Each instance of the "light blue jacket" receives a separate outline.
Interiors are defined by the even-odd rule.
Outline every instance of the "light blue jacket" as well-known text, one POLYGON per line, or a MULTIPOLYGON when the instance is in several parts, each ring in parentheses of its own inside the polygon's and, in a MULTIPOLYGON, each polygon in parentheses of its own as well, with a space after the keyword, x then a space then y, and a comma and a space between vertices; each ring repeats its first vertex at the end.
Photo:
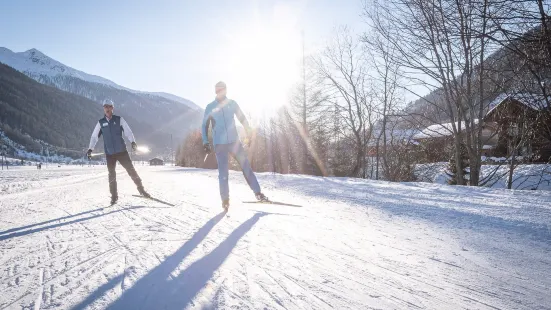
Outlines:
POLYGON ((212 122, 213 130, 213 141, 214 145, 223 144, 228 144, 233 143, 239 140, 238 134, 234 118, 234 114, 249 133, 250 131, 250 127, 246 118, 239 106, 234 100, 228 99, 227 98, 221 102, 215 100, 206 107, 202 125, 202 136, 203 144, 208 143, 208 127, 212 122))

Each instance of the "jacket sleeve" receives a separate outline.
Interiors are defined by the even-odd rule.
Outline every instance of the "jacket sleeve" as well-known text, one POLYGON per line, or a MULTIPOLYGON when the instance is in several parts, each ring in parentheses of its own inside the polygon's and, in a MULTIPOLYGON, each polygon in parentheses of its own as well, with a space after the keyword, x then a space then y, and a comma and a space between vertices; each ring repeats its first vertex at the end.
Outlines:
POLYGON ((135 142, 135 138, 132 131, 129 126, 127 122, 125 121, 123 117, 121 117, 120 120, 121 125, 125 134, 127 138, 130 142, 135 142))
POLYGON ((234 101, 235 109, 235 115, 236 115, 238 119, 245 128, 245 129, 249 135, 251 133, 251 129, 247 119, 237 103, 237 102, 234 101))
POLYGON ((89 149, 93 150, 97 143, 101 134, 101 129, 100 124, 98 121, 92 133, 89 145, 89 149))
POLYGON ((203 119, 201 129, 202 127, 202 136, 203 144, 207 144, 208 142, 208 128, 211 122, 210 111, 209 107, 207 105, 207 108, 205 110, 204 117, 203 119))

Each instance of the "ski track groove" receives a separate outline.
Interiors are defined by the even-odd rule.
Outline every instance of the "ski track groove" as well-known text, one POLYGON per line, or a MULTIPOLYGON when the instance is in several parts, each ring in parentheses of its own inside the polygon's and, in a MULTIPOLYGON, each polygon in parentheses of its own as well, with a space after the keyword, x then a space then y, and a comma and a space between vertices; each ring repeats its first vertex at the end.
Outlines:
POLYGON ((40 268, 38 272, 39 272, 39 281, 40 285, 38 289, 37 296, 35 300, 33 310, 40 310, 43 297, 44 274, 44 268, 40 268))
POLYGON ((331 308, 334 308, 334 306, 318 296, 313 292, 308 289, 305 288, 298 280, 287 274, 284 275, 284 276, 296 285, 302 288, 303 291, 308 293, 309 294, 322 302, 331 308))
MULTIPOLYGON (((49 185, 44 187, 34 188, 26 190, 20 192, 6 193, 0 195, 0 202, 7 199, 16 198, 20 196, 26 196, 32 194, 36 194, 41 193, 45 191, 50 191, 60 189, 67 189, 67 187, 71 187, 80 186, 87 183, 91 183, 107 176, 107 173, 101 173, 102 175, 87 178, 68 183, 64 183, 63 185, 49 185)), ((64 181, 63 178, 73 178, 69 176, 70 177, 62 177, 56 181, 64 181)))
MULTIPOLYGON (((8 309, 7 307, 9 307, 17 302, 30 295, 33 294, 33 290, 38 289, 42 292, 44 285, 60 277, 61 276, 65 275, 70 271, 72 271, 78 267, 80 267, 85 264, 108 253, 113 252, 111 251, 115 249, 110 249, 93 257, 89 258, 70 268, 52 277, 44 282, 44 276, 43 278, 45 267, 40 267, 39 270, 40 278, 40 284, 36 285, 28 292, 24 294, 11 303, 7 305, 4 309, 8 309)), ((84 276, 77 278, 73 278, 73 280, 78 280, 84 277, 84 276)), ((97 266, 97 263, 91 266, 97 266)), ((109 260, 104 260, 107 261, 109 260)))

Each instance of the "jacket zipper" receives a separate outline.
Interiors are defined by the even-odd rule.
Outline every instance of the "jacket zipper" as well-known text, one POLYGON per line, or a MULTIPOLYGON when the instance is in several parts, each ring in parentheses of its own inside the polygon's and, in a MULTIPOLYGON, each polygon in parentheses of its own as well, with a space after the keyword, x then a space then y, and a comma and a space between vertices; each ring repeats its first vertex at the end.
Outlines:
POLYGON ((109 120, 108 121, 108 126, 110 134, 110 141, 113 153, 114 154, 116 153, 114 141, 113 143, 113 137, 111 127, 111 122, 113 118, 113 117, 109 120))
POLYGON ((227 138, 226 143, 230 143, 229 140, 229 138, 226 124, 225 113, 223 109, 223 106, 222 109, 224 121, 226 136, 227 138))

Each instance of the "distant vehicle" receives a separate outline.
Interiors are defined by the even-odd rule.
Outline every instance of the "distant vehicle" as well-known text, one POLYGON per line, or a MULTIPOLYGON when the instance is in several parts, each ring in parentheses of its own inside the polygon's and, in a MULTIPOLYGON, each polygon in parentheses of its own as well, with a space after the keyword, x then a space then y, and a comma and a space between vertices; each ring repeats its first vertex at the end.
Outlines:
POLYGON ((151 166, 159 166, 164 165, 164 161, 162 159, 156 158, 154 158, 149 161, 149 162, 151 166))

